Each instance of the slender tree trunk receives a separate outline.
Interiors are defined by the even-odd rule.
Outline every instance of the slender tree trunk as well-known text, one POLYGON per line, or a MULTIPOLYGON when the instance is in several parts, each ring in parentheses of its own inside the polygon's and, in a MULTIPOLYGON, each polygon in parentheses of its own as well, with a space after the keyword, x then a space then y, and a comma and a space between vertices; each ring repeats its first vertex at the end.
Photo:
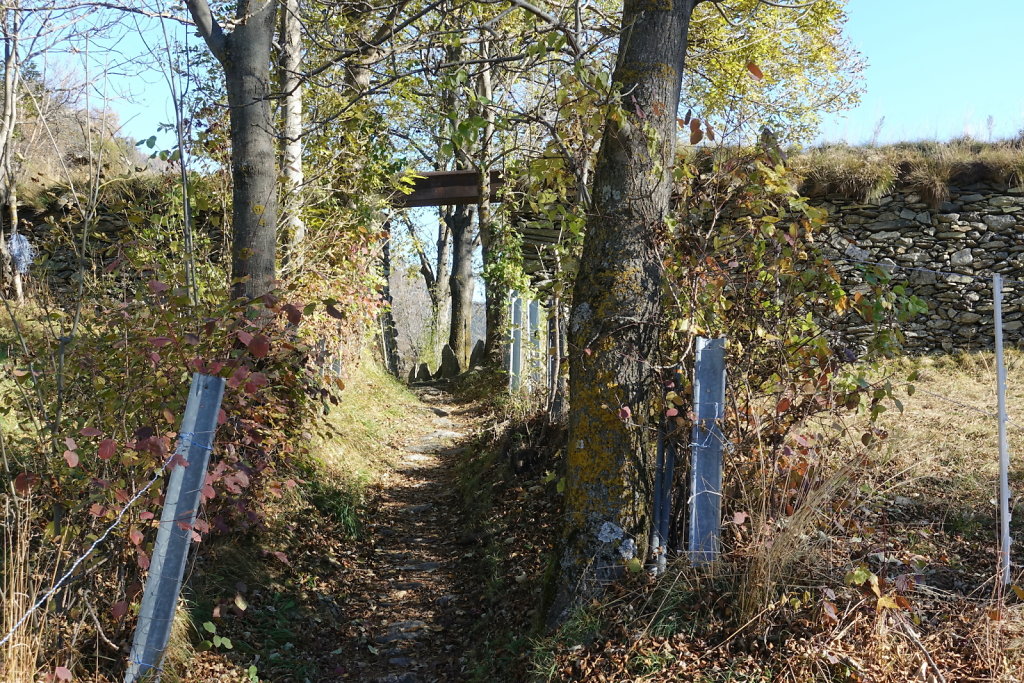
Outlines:
POLYGON ((15 301, 22 302, 24 297, 21 274, 13 264, 7 242, 8 236, 17 230, 18 222, 17 189, 14 169, 13 148, 14 133, 17 121, 17 93, 20 83, 19 43, 20 25, 20 11, 16 1, 12 6, 0 10, 0 26, 4 48, 4 88, 2 106, 0 113, 0 200, 3 204, 3 213, 0 217, 0 268, 9 275, 15 301), (10 232, 3 230, 4 218, 10 232))
POLYGON ((660 313, 661 269, 659 242, 668 210, 675 150, 676 122, 689 19, 696 0, 625 0, 618 58, 613 80, 622 85, 624 117, 606 122, 595 175, 592 211, 589 218, 569 322, 570 384, 571 402, 566 480, 566 535, 559 583, 551 614, 554 622, 566 618, 581 601, 600 592, 602 585, 620 575, 631 542, 643 561, 650 527, 652 469, 649 445, 651 428, 657 423, 649 414, 660 313))
MULTIPOLYGON (((510 300, 508 285, 500 277, 488 276, 484 278, 486 302, 485 314, 486 318, 485 353, 488 363, 499 369, 507 370, 509 365, 509 355, 508 334, 510 323, 510 300)), ((485 266, 501 255, 493 253, 493 225, 486 232, 481 228, 483 259, 485 266)))
POLYGON ((282 147, 281 152, 283 181, 282 206, 283 222, 288 242, 285 258, 287 269, 292 270, 299 268, 300 250, 305 237, 305 227, 301 214, 303 205, 302 190, 304 182, 302 128, 303 124, 301 71, 302 59, 301 26, 298 15, 299 9, 298 0, 283 0, 281 16, 280 41, 280 84, 283 98, 282 109, 282 147))
MULTIPOLYGON (((498 368, 507 369, 509 352, 506 338, 509 325, 509 290, 504 278, 489 272, 490 260, 500 258, 502 254, 495 252, 496 228, 493 222, 490 199, 491 145, 494 134, 495 113, 493 105, 489 104, 494 99, 490 65, 485 65, 481 70, 478 81, 478 94, 484 101, 481 114, 485 121, 480 154, 478 221, 484 267, 485 307, 486 328, 485 333, 485 355, 489 363, 498 368)), ((486 59, 489 55, 490 42, 485 39, 481 45, 482 56, 486 59)))
POLYGON ((393 301, 390 285, 390 275, 392 270, 391 257, 391 224, 388 220, 384 225, 385 235, 380 263, 383 286, 382 292, 383 308, 380 314, 383 352, 385 365, 391 374, 398 377, 399 373, 398 336, 393 311, 393 301))
POLYGON ((449 225, 453 243, 452 258, 452 269, 450 278, 451 306, 450 330, 448 344, 455 354, 462 369, 466 369, 469 364, 473 295, 474 286, 472 257, 476 246, 476 236, 473 230, 472 210, 467 206, 459 206, 450 214, 449 225))
POLYGON ((238 0, 236 11, 236 27, 226 34, 214 18, 206 0, 185 0, 199 31, 213 54, 223 65, 230 110, 231 164, 233 185, 232 228, 232 294, 237 298, 255 299, 275 288, 276 268, 276 234, 278 215, 276 156, 275 147, 276 133, 269 100, 271 50, 277 14, 277 0, 238 0))

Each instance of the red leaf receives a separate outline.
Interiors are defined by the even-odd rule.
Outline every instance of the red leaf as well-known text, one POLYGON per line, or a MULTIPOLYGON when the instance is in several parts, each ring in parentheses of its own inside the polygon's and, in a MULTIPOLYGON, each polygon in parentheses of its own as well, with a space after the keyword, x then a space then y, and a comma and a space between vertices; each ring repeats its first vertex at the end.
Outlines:
POLYGON ((345 317, 343 313, 336 308, 333 304, 327 304, 326 309, 325 309, 328 314, 333 317, 340 320, 344 320, 345 317))
POLYGON ((105 439, 100 442, 97 455, 101 460, 109 460, 116 453, 117 443, 114 439, 105 439))
POLYGON ((287 316, 288 322, 296 326, 300 323, 302 316, 302 312, 299 308, 292 304, 286 304, 283 309, 287 316))
POLYGON ((247 379, 250 374, 250 369, 244 366, 237 367, 226 383, 229 388, 236 388, 242 384, 247 379))
POLYGON ((78 446, 74 439, 71 437, 65 437, 65 444, 69 450, 77 450, 78 446))
POLYGON ((748 62, 746 65, 747 70, 755 79, 759 81, 763 79, 764 75, 760 68, 753 62, 748 62))
POLYGON ((168 337, 162 336, 156 337, 150 337, 147 339, 149 343, 157 348, 161 348, 173 342, 173 339, 168 337))
POLYGON ((674 407, 667 409, 665 413, 667 417, 673 417, 677 416, 679 411, 674 407))
POLYGON ((155 280, 150 280, 147 284, 150 291, 155 294, 163 292, 169 290, 170 286, 162 282, 155 280))
POLYGON ((63 455, 63 457, 67 463, 70 468, 78 467, 79 462, 79 458, 78 454, 74 451, 70 450, 66 450, 63 455))
POLYGON ((692 118, 692 109, 688 109, 685 116, 683 120, 683 124, 685 125, 689 125, 692 118))
POLYGON ((789 409, 791 405, 791 400, 787 397, 785 397, 779 401, 776 408, 777 413, 784 413, 789 409))
POLYGON ((132 528, 129 533, 129 539, 133 545, 140 546, 144 538, 142 532, 137 529, 132 528))
POLYGON ((285 553, 280 551, 273 551, 271 554, 277 559, 287 565, 290 565, 290 561, 285 553))
POLYGON ((706 124, 705 127, 706 135, 711 142, 715 141, 715 134, 710 124, 706 124))
POLYGON ((247 345, 248 349, 253 356, 257 358, 265 358, 268 354, 270 350, 270 341, 264 334, 257 334, 247 345))
POLYGON ((36 485, 42 478, 37 474, 26 472, 16 475, 14 482, 15 491, 19 494, 24 495, 28 493, 32 487, 36 485))
POLYGON ((222 425, 226 423, 227 419, 226 412, 222 409, 218 411, 217 424, 222 425))
POLYGON ((115 621, 119 621, 127 614, 129 606, 128 601, 119 601, 112 606, 111 611, 112 616, 115 621))
POLYGON ((93 437, 102 435, 102 431, 96 428, 92 427, 86 427, 80 430, 80 435, 88 437, 93 437))
POLYGON ((236 333, 239 340, 243 345, 248 346, 251 342, 253 338, 252 334, 244 330, 240 330, 236 333))
POLYGON ((620 420, 625 421, 629 420, 631 416, 631 410, 629 406, 623 405, 618 411, 618 416, 620 420))
POLYGON ((703 139, 704 135, 702 131, 699 128, 695 129, 691 129, 690 137, 689 141, 691 145, 696 145, 703 139))
POLYGON ((99 503, 94 503, 89 510, 90 514, 95 517, 99 517, 103 515, 106 509, 99 503))
POLYGON ((147 510, 140 513, 140 520, 146 521, 151 520, 155 518, 155 516, 153 512, 147 510))
POLYGON ((137 563, 140 568, 144 570, 148 569, 150 565, 150 560, 148 556, 140 547, 137 551, 137 563))
POLYGON ((737 525, 742 525, 748 518, 748 514, 745 512, 739 511, 734 513, 732 520, 733 523, 737 525))
POLYGON ((57 681, 72 681, 72 674, 70 670, 66 667, 62 666, 57 666, 54 672, 54 676, 57 681))
POLYGON ((260 372, 253 373, 248 379, 251 383, 257 387, 267 386, 268 382, 268 379, 264 373, 260 372))

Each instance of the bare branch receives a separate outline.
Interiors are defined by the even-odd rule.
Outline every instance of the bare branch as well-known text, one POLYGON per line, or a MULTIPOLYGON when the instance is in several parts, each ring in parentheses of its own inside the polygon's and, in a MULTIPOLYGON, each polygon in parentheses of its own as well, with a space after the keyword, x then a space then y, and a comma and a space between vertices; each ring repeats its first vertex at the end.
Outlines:
POLYGON ((525 0, 507 0, 512 4, 538 17, 563 33, 575 56, 580 56, 582 52, 571 30, 560 20, 546 12, 542 9, 525 0))

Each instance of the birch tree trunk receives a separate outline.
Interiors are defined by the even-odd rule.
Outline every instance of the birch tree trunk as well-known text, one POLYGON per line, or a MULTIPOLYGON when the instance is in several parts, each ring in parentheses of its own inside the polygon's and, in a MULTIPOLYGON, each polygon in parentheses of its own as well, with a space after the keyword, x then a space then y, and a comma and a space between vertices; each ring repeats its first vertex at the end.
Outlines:
POLYGON ((675 149, 676 123, 690 14, 698 0, 625 0, 617 63, 612 79, 621 85, 623 118, 607 121, 598 157, 590 212, 569 323, 571 399, 567 461, 566 535, 561 563, 562 570, 550 616, 554 622, 563 621, 580 602, 599 593, 602 585, 620 575, 631 544, 640 560, 644 559, 651 520, 652 463, 648 446, 655 421, 649 414, 653 375, 651 364, 656 353, 661 306, 661 260, 659 242, 669 205, 675 149))
POLYGON ((302 63, 301 25, 298 14, 299 10, 298 0, 283 0, 281 16, 280 43, 280 73, 279 80, 283 97, 282 110, 282 137, 281 162, 283 178, 282 206, 283 222, 289 245, 285 257, 288 270, 294 270, 300 267, 300 250, 305 237, 305 227, 301 214, 303 206, 302 191, 304 182, 302 129, 303 123, 302 101, 303 93, 300 71, 302 63))
POLYGON ((21 274, 13 264, 8 248, 8 236, 17 230, 18 217, 17 194, 13 154, 14 133, 17 122, 17 91, 20 85, 19 36, 20 32, 20 10, 18 2, 14 0, 10 5, 0 10, 0 22, 4 51, 4 88, 2 104, 0 111, 0 196, 3 212, 0 216, 0 267, 10 278, 14 300, 22 303, 24 296, 21 274), (8 230, 4 230, 5 218, 8 230))

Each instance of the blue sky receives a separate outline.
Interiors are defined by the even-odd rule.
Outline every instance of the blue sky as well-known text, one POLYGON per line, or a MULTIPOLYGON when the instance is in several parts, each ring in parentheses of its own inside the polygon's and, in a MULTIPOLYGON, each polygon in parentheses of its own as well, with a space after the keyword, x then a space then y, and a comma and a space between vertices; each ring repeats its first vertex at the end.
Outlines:
POLYGON ((879 142, 930 139, 942 140, 968 133, 982 139, 988 139, 987 118, 993 116, 995 138, 1011 136, 1024 127, 1024 0, 859 0, 849 0, 846 35, 870 63, 864 75, 867 88, 859 108, 840 117, 829 117, 822 129, 822 140, 860 143, 869 140, 880 117, 885 117, 879 142))
MULTIPOLYGON (((994 137, 1009 137, 1024 127, 1024 0, 849 0, 847 36, 869 61, 864 75, 866 90, 859 108, 841 115, 826 118, 818 141, 864 142, 870 139, 879 120, 885 117, 878 142, 927 139, 946 139, 968 133, 986 140, 988 136, 987 117, 992 116, 994 137)), ((164 76, 154 73, 120 80, 116 85, 132 93, 135 101, 115 103, 128 136, 142 138, 154 134, 159 123, 173 120, 170 98, 164 76)), ((145 50, 139 39, 127 33, 118 46, 127 53, 145 50)), ((181 26, 167 25, 172 39, 198 40, 181 26)), ((163 34, 148 23, 150 44, 162 47, 163 34)), ((161 143, 172 144, 168 135, 161 143)))

